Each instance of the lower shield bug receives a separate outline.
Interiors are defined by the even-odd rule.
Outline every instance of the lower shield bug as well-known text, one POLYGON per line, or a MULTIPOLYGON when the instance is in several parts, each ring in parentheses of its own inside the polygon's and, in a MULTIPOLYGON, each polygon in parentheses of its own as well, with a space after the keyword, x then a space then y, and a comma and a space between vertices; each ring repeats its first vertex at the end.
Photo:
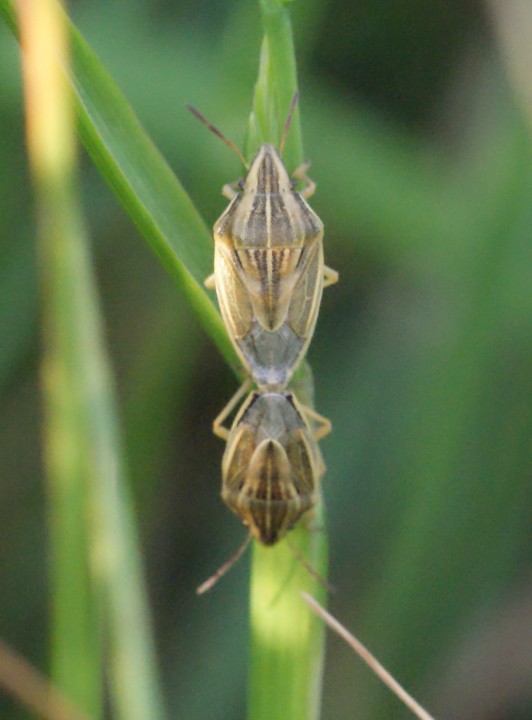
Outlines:
POLYGON ((246 383, 214 422, 214 432, 228 443, 222 461, 222 498, 232 511, 239 516, 255 538, 267 546, 275 544, 295 525, 301 516, 315 505, 319 492, 319 483, 325 468, 317 442, 331 430, 328 420, 300 404, 292 392, 251 392, 237 413, 230 429, 222 425, 248 387, 246 383))

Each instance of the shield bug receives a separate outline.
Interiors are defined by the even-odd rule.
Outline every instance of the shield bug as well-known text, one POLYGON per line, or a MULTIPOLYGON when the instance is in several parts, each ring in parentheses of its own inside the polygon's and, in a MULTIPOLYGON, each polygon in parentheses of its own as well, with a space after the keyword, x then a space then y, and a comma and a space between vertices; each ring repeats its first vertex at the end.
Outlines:
POLYGON ((231 510, 249 527, 251 535, 267 546, 275 544, 292 528, 303 514, 314 506, 319 492, 319 482, 325 468, 317 442, 331 430, 328 420, 300 404, 292 392, 251 392, 236 415, 230 430, 222 425, 247 388, 246 383, 214 422, 214 432, 228 443, 222 461, 222 498, 231 510))
POLYGON ((214 225, 215 254, 214 274, 205 281, 207 287, 216 289, 222 316, 235 350, 258 386, 264 390, 280 390, 286 386, 305 353, 313 335, 324 287, 338 281, 337 273, 324 265, 323 250, 323 223, 305 200, 314 192, 315 184, 306 177, 307 164, 290 176, 281 159, 282 151, 297 100, 296 93, 287 119, 278 152, 272 144, 263 144, 249 166, 237 148, 193 108, 192 112, 236 152, 248 170, 237 191, 232 185, 225 185, 222 193, 232 201, 214 225), (301 193, 296 190, 297 180, 307 183, 301 193))

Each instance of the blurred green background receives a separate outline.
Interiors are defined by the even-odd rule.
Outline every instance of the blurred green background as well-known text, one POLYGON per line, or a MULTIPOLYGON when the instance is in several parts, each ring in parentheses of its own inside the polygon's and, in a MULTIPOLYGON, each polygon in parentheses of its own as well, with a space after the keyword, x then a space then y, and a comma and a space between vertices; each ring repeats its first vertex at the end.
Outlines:
MULTIPOLYGON (((513 2, 486 5, 472 0, 360 0, 356 2, 299 0, 293 4, 305 148, 319 189, 312 203, 326 225, 326 262, 340 272, 341 284, 327 290, 309 356, 315 376, 317 409, 332 419, 334 432, 322 445, 328 469, 323 482, 330 530, 331 578, 338 589, 330 608, 438 718, 532 718, 532 625, 530 437, 532 424, 532 294, 531 290, 532 158, 530 119, 516 69, 528 59, 512 43, 513 2)), ((247 563, 245 559, 210 595, 197 599, 193 590, 236 548, 245 531, 219 501, 221 442, 211 435, 211 423, 237 384, 190 314, 188 308, 86 157, 82 158, 84 203, 92 236, 109 343, 119 389, 129 461, 141 527, 159 657, 171 716, 191 719, 244 717, 247 639, 247 563)), ((71 15, 125 93, 143 123, 210 224, 225 207, 219 188, 239 175, 238 160, 184 110, 184 102, 191 102, 238 144, 242 144, 257 66, 261 29, 256 3, 152 0, 122 4, 81 0, 71 4, 71 15)), ((32 204, 25 156, 18 49, 6 27, 0 26, 0 635, 43 669, 47 660, 46 510, 39 428, 39 340, 32 204)), ((323 717, 338 720, 410 717, 339 641, 328 638, 323 717)), ((26 717, 8 698, 0 696, 0 718, 26 717)))

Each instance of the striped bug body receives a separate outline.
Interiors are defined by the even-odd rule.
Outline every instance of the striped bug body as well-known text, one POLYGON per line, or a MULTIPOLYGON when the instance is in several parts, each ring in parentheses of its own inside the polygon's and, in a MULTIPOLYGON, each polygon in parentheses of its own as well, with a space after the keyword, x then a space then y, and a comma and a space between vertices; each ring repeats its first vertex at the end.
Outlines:
POLYGON ((335 282, 338 274, 323 265, 323 224, 304 198, 313 192, 313 182, 301 193, 294 189, 295 182, 291 179, 276 149, 270 144, 261 145, 238 192, 225 185, 224 192, 233 199, 214 226, 215 252, 214 275, 207 279, 207 286, 215 285, 223 319, 236 351, 260 389, 281 389, 287 385, 294 371, 305 353, 314 331, 324 285, 335 282))
POLYGON ((189 107, 193 114, 235 152, 248 170, 237 191, 233 185, 225 185, 222 192, 231 202, 214 225, 214 273, 206 279, 205 286, 216 290, 222 316, 230 339, 250 378, 235 395, 213 423, 214 432, 227 442, 222 463, 222 499, 250 530, 251 535, 268 547, 282 539, 304 513, 314 506, 319 493, 319 481, 325 469, 317 442, 331 430, 329 421, 299 403, 293 393, 287 390, 293 374, 306 352, 315 328, 324 287, 337 281, 338 274, 323 264, 323 223, 306 201, 314 192, 315 184, 305 175, 306 165, 290 176, 280 158, 298 98, 297 92, 292 101, 278 150, 271 143, 262 144, 249 166, 238 148, 194 108, 189 107), (229 429, 223 424, 254 383, 259 390, 248 395, 229 429), (296 180, 305 184, 300 193, 296 189, 296 180))
POLYGON ((230 431, 223 427, 223 422, 236 403, 235 397, 215 422, 215 433, 228 441, 222 462, 222 498, 231 510, 240 517, 253 536, 263 544, 269 546, 279 541, 295 524, 303 514, 314 506, 319 492, 319 481, 325 469, 317 441, 331 430, 329 421, 301 405, 293 393, 251 392, 236 415, 230 431))

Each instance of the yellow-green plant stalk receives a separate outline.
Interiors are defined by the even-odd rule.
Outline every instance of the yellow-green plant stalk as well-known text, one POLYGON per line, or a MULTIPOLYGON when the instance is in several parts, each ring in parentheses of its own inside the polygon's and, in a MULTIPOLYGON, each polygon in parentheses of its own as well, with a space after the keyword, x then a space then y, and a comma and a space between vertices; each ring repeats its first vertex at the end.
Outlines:
MULTIPOLYGON (((324 604, 326 592, 322 584, 297 558, 294 547, 321 578, 325 579, 327 572, 327 543, 321 498, 314 517, 302 519, 295 530, 273 547, 264 547, 254 541, 251 577, 250 602, 250 629, 251 635, 248 707, 248 720, 316 720, 320 714, 324 640, 324 627, 303 602, 300 593, 303 589, 324 604)), ((297 90, 296 67, 288 2, 261 0, 260 4, 265 32, 261 50, 260 63, 246 145, 246 154, 250 157, 260 144, 268 141, 278 146, 291 103, 297 90)), ((284 158, 290 172, 302 164, 303 158, 298 108, 296 108, 286 143, 284 158)), ((312 377, 308 367, 304 367, 298 378, 298 397, 308 405, 313 405, 312 377)))
POLYGON ((62 9, 55 0, 25 0, 19 4, 20 35, 23 48, 28 147, 37 201, 43 336, 43 391, 45 410, 44 440, 49 490, 51 536, 52 678, 66 696, 94 719, 102 716, 102 645, 109 651, 110 693, 116 717, 125 720, 159 719, 163 716, 133 518, 131 510, 115 406, 113 383, 104 345, 97 297, 77 186, 74 101, 68 78, 68 25, 62 9))
POLYGON ((82 251, 84 230, 79 212, 75 172, 75 143, 73 129, 73 112, 69 88, 61 67, 68 64, 68 41, 60 6, 48 0, 29 0, 18 4, 25 93, 27 145, 35 189, 38 217, 38 245, 42 303, 43 349, 42 374, 45 420, 43 441, 48 479, 51 552, 50 576, 51 588, 51 655, 52 677, 62 692, 93 718, 101 717, 100 625, 95 592, 91 585, 88 559, 86 462, 87 458, 81 410, 86 401, 84 390, 78 383, 79 361, 76 339, 71 334, 77 308, 72 301, 75 266, 82 251))

